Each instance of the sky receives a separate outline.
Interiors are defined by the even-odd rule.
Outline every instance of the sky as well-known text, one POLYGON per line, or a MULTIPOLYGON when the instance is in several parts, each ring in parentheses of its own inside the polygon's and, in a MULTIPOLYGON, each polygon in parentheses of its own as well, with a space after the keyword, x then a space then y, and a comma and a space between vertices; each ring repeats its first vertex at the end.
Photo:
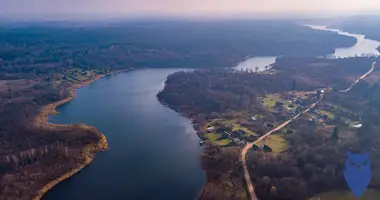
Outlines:
POLYGON ((259 15, 270 16, 274 14, 314 15, 346 14, 380 13, 380 0, 0 0, 0 16, 6 17, 15 16, 46 16, 50 15, 73 16, 86 15, 109 16, 122 16, 126 17, 141 16, 177 16, 210 17, 237 16, 254 16, 259 15))

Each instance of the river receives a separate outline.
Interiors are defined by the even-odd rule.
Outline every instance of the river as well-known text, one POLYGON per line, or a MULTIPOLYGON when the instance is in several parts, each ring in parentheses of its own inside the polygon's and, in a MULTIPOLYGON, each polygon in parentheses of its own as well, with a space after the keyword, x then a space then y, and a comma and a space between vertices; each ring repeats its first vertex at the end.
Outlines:
MULTIPOLYGON (((335 32, 341 35, 356 37, 357 41, 355 45, 351 47, 340 48, 336 48, 334 53, 331 55, 326 55, 326 57, 331 58, 343 58, 359 56, 376 56, 380 55, 380 53, 377 49, 380 45, 379 41, 369 39, 365 37, 365 35, 360 34, 356 34, 347 32, 337 29, 328 28, 327 26, 319 25, 304 25, 317 30, 330 31, 335 32)), ((242 61, 236 66, 233 68, 238 69, 251 69, 255 71, 257 66, 259 71, 262 71, 266 69, 265 66, 271 65, 275 62, 276 58, 275 56, 269 56, 265 57, 254 57, 248 58, 242 61)))
MULTIPOLYGON (((155 95, 163 88, 165 79, 169 74, 184 69, 141 69, 106 77, 78 90, 76 99, 56 109, 61 113, 48 118, 50 122, 62 124, 83 123, 95 126, 106 135, 110 146, 110 150, 98 154, 92 164, 71 178, 57 185, 42 198, 46 200, 102 200, 106 199, 117 200, 155 200, 159 199, 172 200, 193 200, 205 183, 205 174, 201 167, 199 156, 202 151, 196 134, 192 127, 191 122, 158 102, 155 95)), ((345 48, 337 48, 333 56, 340 57, 347 57, 364 54, 371 54, 380 55, 376 49, 379 45, 378 41, 373 42, 358 34, 352 34, 341 31, 320 26, 311 26, 312 28, 329 31, 334 31, 340 34, 356 37, 358 41, 353 47, 345 48)), ((252 57, 241 62, 234 68, 241 69, 250 68, 254 70, 258 66, 260 70, 264 70, 266 66, 275 62, 276 57, 252 57)))
POLYGON ((48 200, 146 200, 168 199, 179 200, 194 200, 196 196, 205 183, 205 174, 201 168, 199 156, 202 151, 197 135, 188 119, 161 105, 156 99, 156 95, 163 87, 167 76, 180 69, 141 69, 106 77, 78 90, 76 98, 70 102, 58 108, 59 114, 50 117, 49 121, 53 123, 67 124, 76 123, 83 123, 95 126, 106 135, 111 150, 97 154, 93 163, 71 178, 59 184, 46 194, 43 199, 48 200))

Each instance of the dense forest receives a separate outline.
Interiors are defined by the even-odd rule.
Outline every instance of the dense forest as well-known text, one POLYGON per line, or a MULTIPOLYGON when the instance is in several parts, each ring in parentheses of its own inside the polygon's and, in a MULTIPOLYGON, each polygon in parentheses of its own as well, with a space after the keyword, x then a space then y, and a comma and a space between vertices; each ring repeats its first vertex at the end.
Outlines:
POLYGON ((146 22, 121 22, 98 26, 73 24, 63 26, 47 24, 15 26, 6 26, 0 27, 0 57, 5 67, 17 66, 21 68, 29 68, 41 65, 55 67, 60 66, 64 67, 101 68, 148 67, 189 67, 193 68, 212 67, 227 67, 232 66, 246 56, 295 55, 305 56, 316 55, 325 55, 334 52, 335 47, 345 47, 352 46, 355 42, 355 38, 339 35, 335 33, 315 30, 286 21, 242 21, 220 22, 186 22, 176 21, 168 22, 162 21, 146 22))
MULTIPOLYGON (((333 92, 326 94, 321 103, 321 107, 333 104, 362 116, 363 128, 355 130, 342 126, 336 117, 334 124, 339 127, 339 135, 332 136, 334 131, 332 125, 320 126, 311 126, 309 117, 303 116, 295 122, 288 125, 283 135, 290 147, 285 151, 277 154, 260 151, 250 151, 247 156, 247 163, 258 198, 268 200, 303 200, 323 192, 347 189, 343 176, 344 167, 347 151, 356 152, 370 152, 372 160, 373 178, 369 187, 378 190, 380 185, 379 156, 376 151, 380 146, 380 140, 375 139, 379 129, 378 120, 380 112, 378 91, 380 87, 378 83, 364 81, 355 86, 352 90, 346 93, 334 92, 348 87, 359 76, 369 70, 374 58, 350 58, 329 60, 325 59, 301 57, 284 57, 278 58, 273 68, 275 73, 271 74, 263 72, 255 73, 249 70, 216 69, 198 70, 191 72, 180 72, 170 75, 166 82, 164 90, 157 95, 160 101, 172 108, 191 117, 195 121, 197 127, 209 120, 220 117, 232 111, 238 112, 261 113, 268 116, 267 111, 261 103, 260 97, 270 93, 289 92, 293 90, 296 82, 296 91, 306 91, 324 87, 333 87, 333 92)), ((208 161, 204 167, 209 174, 207 188, 203 192, 209 195, 199 196, 200 200, 217 199, 222 195, 236 194, 229 199, 243 199, 245 194, 235 186, 242 184, 241 167, 236 163, 226 163, 220 159, 221 150, 211 145, 205 153, 204 160, 208 161), (208 187, 215 187, 217 191, 209 192, 208 187), (229 174, 228 180, 224 174, 229 174)), ((237 152, 226 150, 229 157, 238 156, 237 152)), ((379 73, 377 68, 374 73, 379 73)))

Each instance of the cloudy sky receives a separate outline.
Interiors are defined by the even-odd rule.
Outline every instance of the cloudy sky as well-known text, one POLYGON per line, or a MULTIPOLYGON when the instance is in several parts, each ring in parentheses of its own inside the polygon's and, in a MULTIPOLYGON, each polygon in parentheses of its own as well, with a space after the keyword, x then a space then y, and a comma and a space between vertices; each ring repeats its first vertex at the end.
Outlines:
POLYGON ((369 13, 380 13, 380 0, 0 0, 0 14, 5 15, 23 14, 25 15, 58 14, 66 15, 71 14, 92 14, 134 16, 164 15, 169 16, 214 16, 241 15, 273 13, 288 13, 307 14, 330 13, 346 14, 369 13))

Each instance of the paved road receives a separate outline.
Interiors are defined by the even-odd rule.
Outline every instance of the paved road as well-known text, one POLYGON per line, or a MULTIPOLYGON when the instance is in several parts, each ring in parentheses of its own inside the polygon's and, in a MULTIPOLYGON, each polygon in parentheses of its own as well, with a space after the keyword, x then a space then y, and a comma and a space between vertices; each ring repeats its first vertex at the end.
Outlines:
MULTIPOLYGON (((249 199, 252 200, 257 200, 257 197, 254 190, 254 186, 251 180, 248 169, 247 168, 246 159, 246 155, 249 149, 251 149, 254 144, 256 144, 264 139, 271 134, 281 129, 300 116, 316 106, 318 104, 319 104, 323 97, 323 94, 320 99, 316 102, 311 105, 306 109, 280 125, 276 127, 259 138, 255 141, 247 144, 243 149, 241 153, 241 159, 243 167, 244 173, 244 177, 246 182, 246 186, 249 194, 249 199)), ((371 69, 360 77, 354 82, 345 90, 341 90, 340 92, 347 92, 352 89, 352 87, 356 85, 360 80, 364 79, 373 72, 375 67, 376 61, 372 63, 371 69)))

